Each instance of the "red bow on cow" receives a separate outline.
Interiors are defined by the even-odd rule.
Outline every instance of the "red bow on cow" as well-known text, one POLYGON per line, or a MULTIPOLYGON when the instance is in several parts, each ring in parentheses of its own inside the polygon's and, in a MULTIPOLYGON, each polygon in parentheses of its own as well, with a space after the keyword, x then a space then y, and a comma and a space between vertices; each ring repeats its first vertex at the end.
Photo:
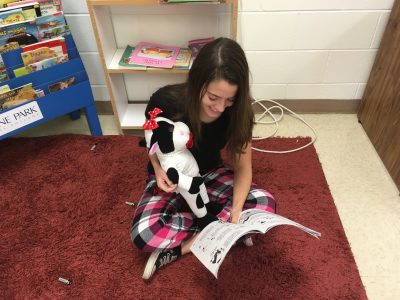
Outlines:
POLYGON ((142 127, 146 130, 152 130, 158 128, 159 125, 157 123, 155 119, 157 116, 159 114, 163 112, 162 110, 156 107, 151 111, 148 112, 149 116, 150 114, 150 119, 145 122, 142 127))

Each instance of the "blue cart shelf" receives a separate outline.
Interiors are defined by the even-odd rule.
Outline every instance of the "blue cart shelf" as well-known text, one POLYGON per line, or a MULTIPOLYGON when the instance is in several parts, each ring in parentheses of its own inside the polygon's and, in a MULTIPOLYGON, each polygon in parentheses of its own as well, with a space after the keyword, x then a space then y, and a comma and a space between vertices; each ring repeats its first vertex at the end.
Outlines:
POLYGON ((0 85, 9 84, 10 90, 26 84, 31 83, 35 89, 43 89, 45 96, 9 109, 0 111, 0 140, 63 115, 69 114, 74 119, 79 118, 80 110, 84 108, 91 134, 95 136, 101 136, 102 132, 99 121, 89 80, 75 43, 71 34, 65 36, 66 44, 68 51, 69 61, 46 69, 15 78, 13 70, 23 66, 21 55, 21 49, 17 49, 6 53, 2 55, 10 80, 2 83, 0 85), (24 114, 24 105, 27 105, 26 113, 37 112, 39 109, 41 118, 33 118, 31 123, 25 119, 24 123, 19 125, 15 120, 11 127, 9 121, 18 113, 24 114), (51 93, 50 93, 47 86, 71 77, 75 77, 75 84, 70 87, 51 93), (29 110, 29 104, 36 108, 29 110), (11 128, 15 125, 15 131, 11 128))

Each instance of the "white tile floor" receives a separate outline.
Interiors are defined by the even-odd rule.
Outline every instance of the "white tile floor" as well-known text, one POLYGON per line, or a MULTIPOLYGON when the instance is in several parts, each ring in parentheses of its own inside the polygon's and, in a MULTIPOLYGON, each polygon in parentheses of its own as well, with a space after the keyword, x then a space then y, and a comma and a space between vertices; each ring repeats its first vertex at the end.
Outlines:
MULTIPOLYGON (((315 145, 347 236, 356 260, 369 300, 386 299, 391 300, 400 299, 400 199, 399 192, 358 121, 356 115, 342 114, 322 114, 320 115, 301 115, 309 124, 314 127, 318 135, 315 145)), ((89 130, 84 117, 76 121, 72 121, 64 117, 48 123, 26 131, 18 136, 34 136, 67 133, 88 134, 89 130)), ((312 135, 311 131, 296 119, 286 115, 279 125, 278 136, 303 136, 312 135)), ((114 135, 118 133, 113 116, 100 116, 103 131, 104 135, 114 135)), ((260 135, 272 130, 272 126, 258 125, 255 134, 260 135)))

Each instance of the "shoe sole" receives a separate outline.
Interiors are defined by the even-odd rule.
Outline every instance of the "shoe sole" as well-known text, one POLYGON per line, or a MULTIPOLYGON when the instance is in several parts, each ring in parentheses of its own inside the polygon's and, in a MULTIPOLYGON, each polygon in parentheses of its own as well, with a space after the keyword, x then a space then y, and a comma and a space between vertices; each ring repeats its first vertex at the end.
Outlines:
POLYGON ((161 250, 157 250, 153 252, 152 253, 147 262, 143 273, 142 278, 146 280, 150 279, 153 274, 153 268, 155 267, 155 263, 158 257, 161 252, 161 250))

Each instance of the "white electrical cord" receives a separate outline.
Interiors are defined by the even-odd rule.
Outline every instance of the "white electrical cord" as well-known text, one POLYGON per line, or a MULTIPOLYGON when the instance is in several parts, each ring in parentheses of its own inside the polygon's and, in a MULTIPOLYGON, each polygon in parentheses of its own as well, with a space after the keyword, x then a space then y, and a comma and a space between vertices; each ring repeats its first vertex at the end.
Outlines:
POLYGON ((260 140, 275 136, 278 130, 279 126, 278 122, 282 120, 283 116, 284 110, 288 111, 293 117, 298 119, 304 123, 308 127, 312 130, 314 136, 311 141, 307 144, 298 148, 293 149, 289 150, 279 151, 268 150, 252 147, 253 150, 266 153, 284 154, 293 152, 298 151, 307 147, 311 145, 315 142, 317 138, 317 134, 314 128, 310 125, 301 117, 286 107, 273 100, 267 99, 255 99, 251 105, 257 104, 261 106, 264 110, 264 111, 255 121, 256 124, 275 124, 275 131, 270 136, 262 137, 253 137, 253 140, 260 140), (267 115, 269 115, 273 121, 266 122, 261 120, 267 115), (277 119, 272 112, 273 109, 277 109, 280 114, 277 119), (268 108, 261 102, 269 102, 275 104, 268 108))

